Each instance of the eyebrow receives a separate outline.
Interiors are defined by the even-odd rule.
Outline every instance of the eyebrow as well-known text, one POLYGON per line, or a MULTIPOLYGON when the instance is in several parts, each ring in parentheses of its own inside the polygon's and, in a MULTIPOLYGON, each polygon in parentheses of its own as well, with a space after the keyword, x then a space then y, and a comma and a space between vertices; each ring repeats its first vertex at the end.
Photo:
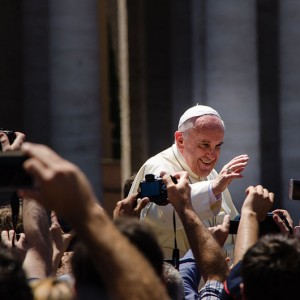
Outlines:
MULTIPOLYGON (((200 140, 202 141, 198 141, 197 144, 202 143, 207 143, 211 144, 211 141, 205 140, 200 140)), ((223 145, 224 143, 224 141, 221 141, 221 142, 216 145, 223 145)))

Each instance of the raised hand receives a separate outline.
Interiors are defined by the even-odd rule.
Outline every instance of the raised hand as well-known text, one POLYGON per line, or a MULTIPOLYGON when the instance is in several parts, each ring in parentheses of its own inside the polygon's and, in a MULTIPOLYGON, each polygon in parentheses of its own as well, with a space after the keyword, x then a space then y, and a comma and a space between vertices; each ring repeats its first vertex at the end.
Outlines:
POLYGON ((150 198, 146 197, 142 199, 137 199, 138 192, 130 195, 124 199, 117 202, 116 206, 113 212, 113 215, 114 219, 119 217, 122 216, 128 216, 135 217, 139 218, 141 210, 149 203, 149 199, 150 198))
POLYGON ((26 238, 24 233, 22 233, 18 236, 14 230, 4 230, 2 231, 1 232, 1 241, 4 246, 10 250, 21 263, 24 261, 27 251, 28 248, 26 244, 26 238))
POLYGON ((212 181, 212 189, 215 195, 217 195, 221 193, 226 189, 233 179, 239 178, 243 178, 242 172, 246 167, 248 163, 249 159, 249 155, 243 154, 245 155, 239 155, 234 158, 223 167, 217 178, 212 181))
POLYGON ((268 191, 267 189, 260 185, 255 186, 257 187, 251 186, 249 186, 246 190, 247 197, 246 198, 243 204, 242 209, 242 214, 245 212, 252 212, 256 214, 256 217, 258 221, 259 222, 263 221, 266 217, 267 213, 269 212, 272 207, 274 200, 274 193, 268 191))
POLYGON ((43 145, 28 143, 24 143, 22 149, 27 156, 31 157, 24 163, 24 167, 27 172, 32 175, 35 181, 36 189, 34 190, 24 190, 25 196, 33 198, 37 200, 48 208, 55 211, 70 221, 77 218, 78 214, 82 215, 83 219, 87 207, 86 202, 98 202, 90 184, 90 183, 84 173, 75 165, 61 157, 48 147, 43 145))
POLYGON ((24 134, 20 132, 15 132, 16 137, 15 137, 14 141, 10 144, 8 136, 2 131, 0 131, 0 141, 2 149, 3 152, 7 151, 18 150, 19 150, 22 144, 25 140, 25 134, 24 134))

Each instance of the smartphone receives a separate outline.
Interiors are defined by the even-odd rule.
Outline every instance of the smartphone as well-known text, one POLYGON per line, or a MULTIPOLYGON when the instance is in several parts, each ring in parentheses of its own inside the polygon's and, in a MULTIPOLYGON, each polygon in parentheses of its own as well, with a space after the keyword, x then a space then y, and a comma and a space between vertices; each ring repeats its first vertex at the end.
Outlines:
MULTIPOLYGON (((279 227, 278 227, 273 219, 273 214, 272 212, 268 212, 266 216, 265 220, 261 221, 259 225, 260 236, 271 233, 279 233, 280 231, 279 227)), ((239 224, 240 220, 238 219, 234 219, 236 220, 230 220, 230 223, 229 234, 237 234, 239 224)), ((289 229, 289 223, 288 225, 287 221, 283 215, 280 215, 281 219, 285 222, 286 225, 289 229)))
POLYGON ((300 200, 300 179, 290 179, 289 185, 289 189, 288 194, 289 192, 289 199, 292 200, 300 200))
POLYGON ((230 220, 229 234, 237 234, 238 227, 239 225, 239 221, 241 220, 230 220))
POLYGON ((0 192, 12 192, 18 189, 23 188, 31 188, 33 185, 33 181, 31 176, 25 171, 23 167, 23 163, 29 158, 20 151, 8 151, 6 152, 0 152, 0 192))

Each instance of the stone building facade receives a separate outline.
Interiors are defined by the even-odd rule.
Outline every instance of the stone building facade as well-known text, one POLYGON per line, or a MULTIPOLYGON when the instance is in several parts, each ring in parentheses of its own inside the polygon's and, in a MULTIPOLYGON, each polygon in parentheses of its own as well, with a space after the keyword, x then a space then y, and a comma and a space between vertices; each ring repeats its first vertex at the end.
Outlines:
POLYGON ((290 178, 300 178, 299 140, 298 135, 300 124, 300 78, 299 74, 300 66, 300 3, 292 0, 226 0, 87 0, 41 1, 27 0, 18 2, 6 1, 1 11, 0 84, 0 125, 25 132, 29 141, 48 144, 62 155, 78 164, 88 175, 104 206, 111 212, 115 202, 121 197, 121 187, 125 178, 135 172, 148 157, 169 146, 173 141, 173 133, 176 129, 178 118, 186 108, 197 103, 209 105, 218 110, 226 124, 225 142, 217 169, 238 154, 247 153, 251 158, 243 179, 234 182, 230 189, 237 207, 241 207, 245 188, 250 185, 262 184, 276 193, 275 207, 287 208, 297 223, 300 215, 300 202, 288 200, 288 183, 290 178), (124 107, 129 110, 124 115, 124 107))

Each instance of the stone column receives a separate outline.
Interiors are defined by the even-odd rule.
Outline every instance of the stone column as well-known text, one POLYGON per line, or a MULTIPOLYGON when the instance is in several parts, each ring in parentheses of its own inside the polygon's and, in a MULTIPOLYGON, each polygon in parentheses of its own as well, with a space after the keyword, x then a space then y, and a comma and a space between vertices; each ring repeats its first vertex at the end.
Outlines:
POLYGON ((178 121, 182 113, 191 105, 192 97, 193 78, 192 73, 193 58, 192 53, 192 29, 191 14, 192 8, 190 0, 185 1, 172 1, 170 8, 171 16, 170 21, 171 19, 170 59, 171 75, 170 73, 171 83, 170 89, 172 102, 172 110, 168 113, 172 114, 172 132, 177 131, 178 121))
POLYGON ((205 47, 206 39, 206 0, 191 0, 191 9, 190 14, 191 18, 192 42, 191 49, 192 47, 192 65, 191 63, 192 71, 192 101, 191 105, 196 104, 206 104, 206 90, 205 86, 206 80, 206 45, 205 47))
POLYGON ((244 173, 245 178, 241 180, 235 180, 230 187, 230 191, 238 209, 239 209, 244 198, 244 191, 246 186, 258 183, 260 175, 259 168, 260 163, 259 146, 259 122, 258 99, 256 44, 256 9, 255 2, 251 0, 247 1, 227 0, 206 1, 206 66, 205 83, 207 104, 217 109, 225 122, 226 127, 225 142, 223 146, 220 161, 217 168, 218 172, 223 165, 237 155, 246 153, 250 156, 251 160, 247 169, 244 173))
POLYGON ((300 145, 299 133, 300 123, 300 102, 299 98, 300 92, 300 78, 299 74, 300 66, 300 30, 299 26, 300 14, 300 3, 297 1, 288 0, 284 1, 279 1, 280 5, 280 58, 281 63, 280 67, 281 73, 280 92, 281 110, 281 118, 280 122, 281 126, 281 151, 282 173, 282 184, 283 190, 282 194, 283 202, 283 206, 289 211, 297 226, 300 218, 300 201, 292 201, 288 199, 288 183, 291 178, 300 179, 300 157, 299 153, 300 145))
POLYGON ((51 83, 49 67, 49 2, 29 0, 22 2, 22 63, 23 69, 22 73, 23 77, 23 113, 24 131, 28 141, 46 144, 50 144, 51 113, 50 104, 50 89, 51 83))
POLYGON ((21 26, 20 13, 21 11, 19 2, 11 1, 3 1, 1 6, 0 19, 0 34, 1 38, 0 61, 0 96, 1 100, 0 105, 0 127, 10 128, 14 130, 22 130, 22 120, 21 116, 22 106, 22 95, 21 82, 22 78, 21 71, 21 61, 22 45, 20 37, 21 35, 21 26))
POLYGON ((54 0, 50 2, 49 14, 50 48, 50 79, 51 83, 50 94, 51 128, 51 143, 54 149, 68 159, 74 162, 84 170, 91 181, 96 192, 100 197, 101 189, 101 157, 100 146, 101 142, 100 119, 100 95, 99 88, 100 84, 99 71, 100 64, 99 25, 99 9, 97 0, 82 1, 64 0, 66 1, 54 0))

